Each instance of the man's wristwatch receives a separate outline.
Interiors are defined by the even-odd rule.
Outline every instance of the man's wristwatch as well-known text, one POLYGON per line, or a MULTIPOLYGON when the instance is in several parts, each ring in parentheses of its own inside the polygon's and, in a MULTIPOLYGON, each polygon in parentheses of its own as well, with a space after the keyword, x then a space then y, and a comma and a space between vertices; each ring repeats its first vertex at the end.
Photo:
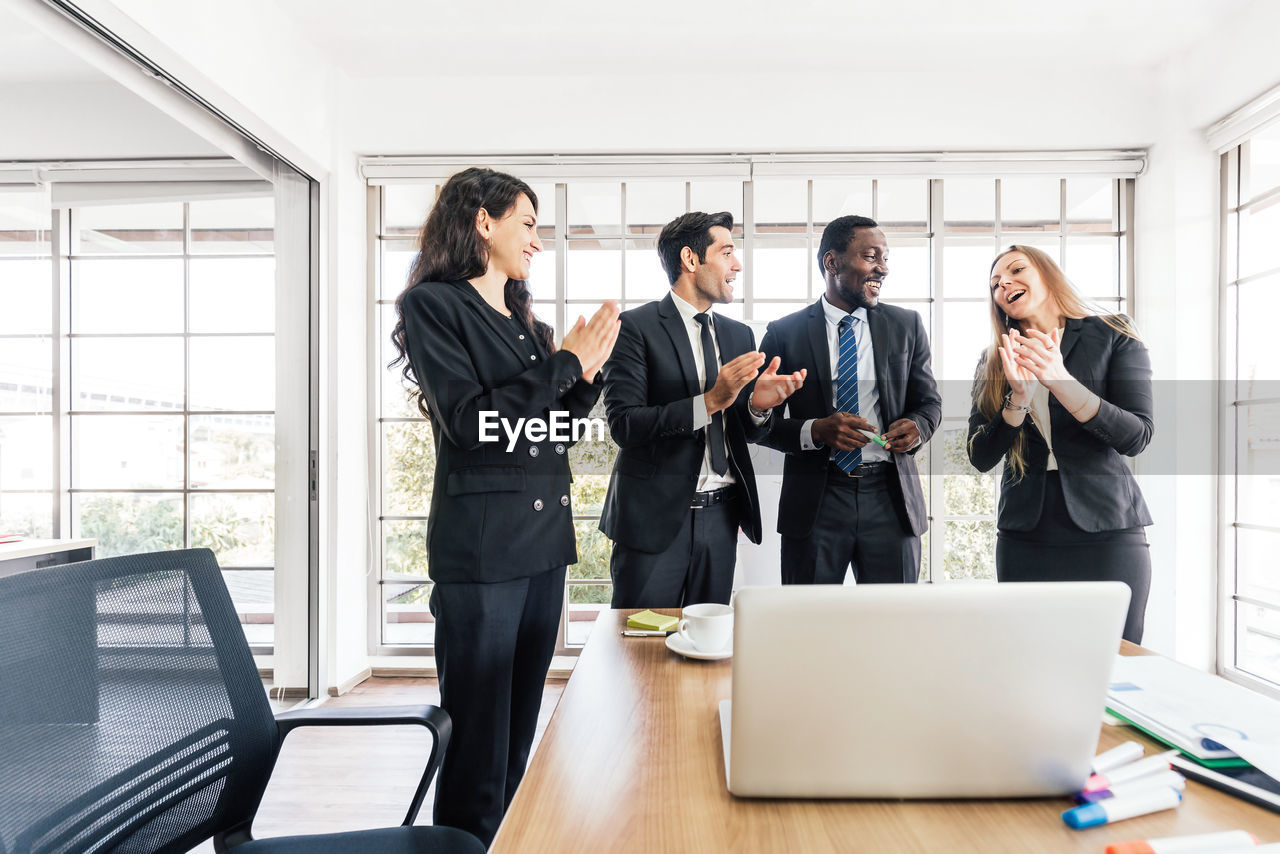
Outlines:
POLYGON ((755 408, 753 403, 749 397, 748 402, 748 407, 749 413, 757 419, 763 419, 769 416, 772 410, 767 408, 765 411, 760 411, 755 408))

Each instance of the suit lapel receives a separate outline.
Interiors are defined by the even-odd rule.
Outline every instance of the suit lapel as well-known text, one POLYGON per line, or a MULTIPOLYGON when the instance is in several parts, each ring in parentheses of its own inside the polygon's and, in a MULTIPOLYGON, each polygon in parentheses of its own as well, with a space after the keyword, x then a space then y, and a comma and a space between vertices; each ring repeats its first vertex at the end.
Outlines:
POLYGON ((886 326, 887 320, 879 310, 869 308, 866 313, 871 336, 873 350, 876 386, 880 411, 876 415, 880 423, 876 425, 882 433, 888 429, 888 424, 884 422, 890 412, 899 412, 902 408, 897 396, 899 378, 891 376, 888 366, 888 356, 890 348, 886 326))
POLYGON ((511 330, 504 323, 496 311, 484 301, 484 299, 468 281, 462 280, 453 283, 473 299, 477 313, 481 319, 507 347, 521 365, 525 365, 527 359, 526 355, 511 338, 511 330))
POLYGON ((1064 330, 1062 339, 1060 344, 1062 356, 1064 363, 1080 337, 1083 325, 1083 318, 1066 318, 1064 325, 1064 330))
POLYGON ((674 304, 672 297, 669 293, 660 301, 658 309, 661 324, 670 338, 676 351, 678 363, 690 397, 702 393, 695 368, 694 356, 691 346, 688 332, 682 317, 674 304))
POLYGON ((805 323, 812 352, 819 390, 824 412, 829 414, 833 411, 832 396, 833 380, 830 351, 826 331, 826 320, 821 298, 809 308, 805 323))

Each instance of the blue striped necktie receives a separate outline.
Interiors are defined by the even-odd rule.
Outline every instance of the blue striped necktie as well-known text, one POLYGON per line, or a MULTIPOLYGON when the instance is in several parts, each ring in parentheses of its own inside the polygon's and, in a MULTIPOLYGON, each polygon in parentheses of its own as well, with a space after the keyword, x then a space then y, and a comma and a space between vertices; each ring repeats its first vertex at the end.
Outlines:
MULTIPOLYGON (((857 366, 858 362, 857 343, 853 329, 854 323, 854 315, 848 314, 840 322, 838 328, 838 355, 836 385, 836 411, 859 415, 857 377, 857 366)), ((837 466, 847 474, 851 473, 862 461, 861 449, 846 451, 836 449, 833 458, 837 466)))

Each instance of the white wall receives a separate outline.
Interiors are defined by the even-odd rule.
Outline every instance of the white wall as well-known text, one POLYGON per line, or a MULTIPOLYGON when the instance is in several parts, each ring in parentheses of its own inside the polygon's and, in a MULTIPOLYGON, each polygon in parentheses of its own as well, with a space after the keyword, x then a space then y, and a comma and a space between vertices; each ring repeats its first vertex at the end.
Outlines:
POLYGON ((26 160, 221 157, 222 152, 129 91, 112 82, 44 82, 24 85, 8 84, 0 88, 0 159, 26 160))

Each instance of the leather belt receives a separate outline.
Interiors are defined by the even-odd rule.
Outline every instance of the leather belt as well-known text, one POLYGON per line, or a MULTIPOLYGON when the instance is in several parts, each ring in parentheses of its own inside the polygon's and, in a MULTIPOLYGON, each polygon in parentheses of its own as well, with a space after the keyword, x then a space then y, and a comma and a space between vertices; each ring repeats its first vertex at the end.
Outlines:
POLYGON ((889 461, 876 461, 878 462, 863 463, 858 466, 850 473, 846 473, 832 462, 829 467, 830 472, 843 478, 860 478, 872 476, 882 476, 886 475, 891 464, 889 461))
POLYGON ((705 492, 695 492, 690 506, 692 510, 713 506, 731 500, 736 492, 736 487, 732 486, 705 492))

